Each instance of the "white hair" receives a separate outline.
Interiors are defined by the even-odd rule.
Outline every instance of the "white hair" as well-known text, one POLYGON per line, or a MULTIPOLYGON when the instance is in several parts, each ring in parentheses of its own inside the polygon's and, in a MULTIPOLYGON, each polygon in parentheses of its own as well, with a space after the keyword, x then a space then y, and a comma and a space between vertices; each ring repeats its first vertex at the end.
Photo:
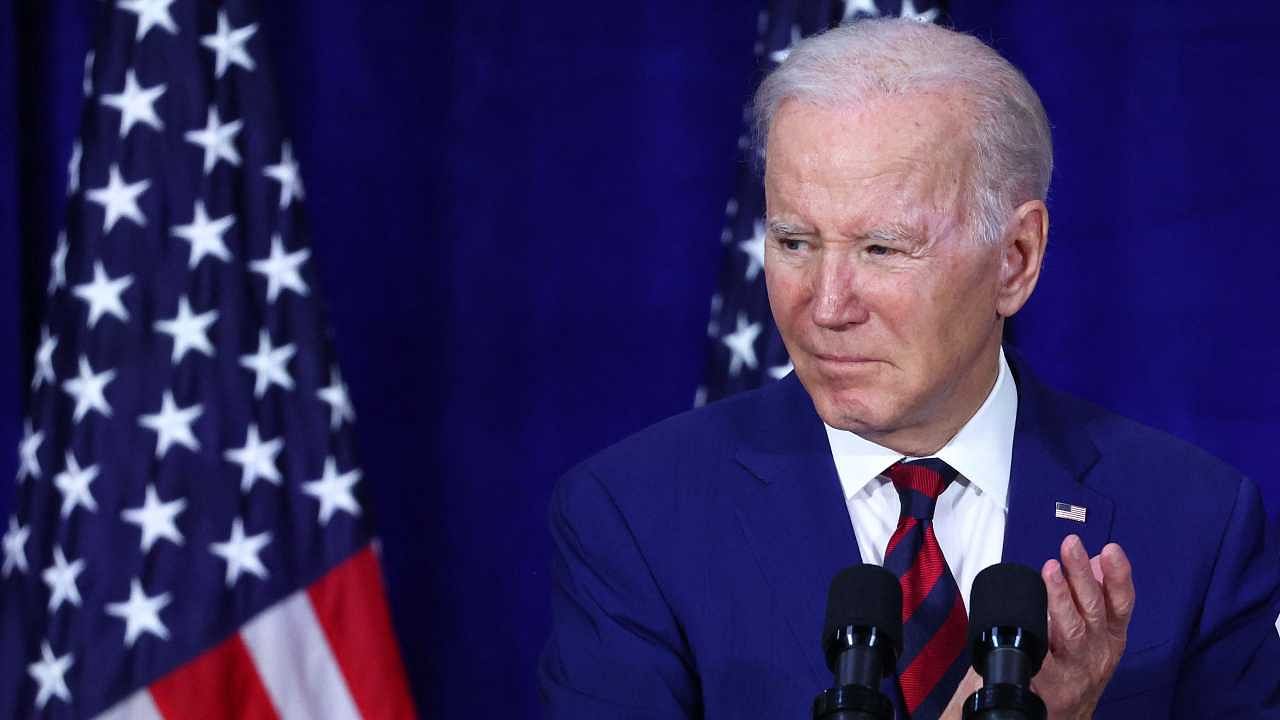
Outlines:
POLYGON ((754 97, 754 128, 756 147, 762 159, 766 154, 768 133, 776 113, 785 101, 792 100, 824 106, 857 108, 861 103, 880 97, 928 91, 955 92, 968 116, 974 158, 965 220, 973 235, 983 243, 999 242, 1016 207, 1025 201, 1046 198, 1052 172, 1052 141, 1047 117, 1039 98, 1020 71, 975 37, 910 19, 860 20, 808 38, 793 47, 787 59, 764 79, 754 97))

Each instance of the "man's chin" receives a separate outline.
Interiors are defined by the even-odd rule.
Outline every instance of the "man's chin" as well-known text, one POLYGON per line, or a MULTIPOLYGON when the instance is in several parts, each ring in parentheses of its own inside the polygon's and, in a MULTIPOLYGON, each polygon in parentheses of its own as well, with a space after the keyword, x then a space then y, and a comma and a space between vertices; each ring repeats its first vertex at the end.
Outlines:
POLYGON ((888 415, 860 397, 843 397, 827 395, 820 395, 815 398, 815 408, 825 424, 837 429, 849 431, 862 436, 881 434, 888 424, 888 415))

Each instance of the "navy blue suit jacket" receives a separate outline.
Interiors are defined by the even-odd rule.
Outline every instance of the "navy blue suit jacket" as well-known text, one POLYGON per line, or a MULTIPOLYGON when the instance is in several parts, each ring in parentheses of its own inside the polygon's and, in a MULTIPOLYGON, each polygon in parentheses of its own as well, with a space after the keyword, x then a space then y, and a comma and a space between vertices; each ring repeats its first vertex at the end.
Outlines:
MULTIPOLYGON (((556 546, 553 568, 553 626, 538 669, 546 716, 555 720, 613 718, 736 718, 798 720, 808 718, 813 697, 832 683, 820 649, 826 589, 837 570, 861 561, 823 425, 802 385, 793 375, 771 386, 671 418, 597 455, 561 478, 551 504, 551 528, 556 546)), ((1122 544, 1132 562, 1137 599, 1125 653, 1099 705, 1096 718, 1280 718, 1280 643, 1273 610, 1280 584, 1280 554, 1265 530, 1265 517, 1257 487, 1230 468, 1188 444, 1042 386, 1016 363, 1019 398, 1003 559, 1039 569, 1069 533, 1079 534, 1092 555, 1110 540, 1122 544), (1087 523, 1054 518, 1058 501, 1087 507, 1087 523)))

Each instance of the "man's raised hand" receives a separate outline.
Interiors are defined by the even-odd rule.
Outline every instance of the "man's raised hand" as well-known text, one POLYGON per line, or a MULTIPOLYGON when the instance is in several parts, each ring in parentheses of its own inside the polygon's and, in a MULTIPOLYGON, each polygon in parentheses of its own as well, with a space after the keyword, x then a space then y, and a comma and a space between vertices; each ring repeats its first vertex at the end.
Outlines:
POLYGON ((1032 682, 1032 689, 1045 702, 1050 720, 1071 720, 1090 718, 1123 653, 1135 599, 1130 562, 1121 547, 1114 543, 1106 545, 1098 555, 1090 559, 1079 537, 1070 534, 1061 545, 1061 560, 1048 560, 1040 571, 1047 587, 1049 620, 1049 651, 1041 669, 1032 682))

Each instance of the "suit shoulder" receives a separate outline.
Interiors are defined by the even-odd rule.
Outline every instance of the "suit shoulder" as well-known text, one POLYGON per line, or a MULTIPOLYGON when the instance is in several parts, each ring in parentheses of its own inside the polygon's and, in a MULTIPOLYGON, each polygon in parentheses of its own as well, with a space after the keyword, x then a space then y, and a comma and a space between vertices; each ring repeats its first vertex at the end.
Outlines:
POLYGON ((770 389, 766 388, 746 392, 671 416, 637 432, 610 446, 584 461, 581 466, 600 472, 609 472, 622 468, 644 467, 653 468, 701 457, 708 458, 732 452, 746 425, 757 412, 761 401, 770 389))
POLYGON ((762 411, 775 385, 746 392, 671 416, 633 434, 579 463, 561 479, 560 484, 583 482, 585 478, 593 478, 613 496, 661 495, 664 490, 689 490, 692 485, 712 482, 734 458, 744 433, 750 432, 753 420, 762 411))

